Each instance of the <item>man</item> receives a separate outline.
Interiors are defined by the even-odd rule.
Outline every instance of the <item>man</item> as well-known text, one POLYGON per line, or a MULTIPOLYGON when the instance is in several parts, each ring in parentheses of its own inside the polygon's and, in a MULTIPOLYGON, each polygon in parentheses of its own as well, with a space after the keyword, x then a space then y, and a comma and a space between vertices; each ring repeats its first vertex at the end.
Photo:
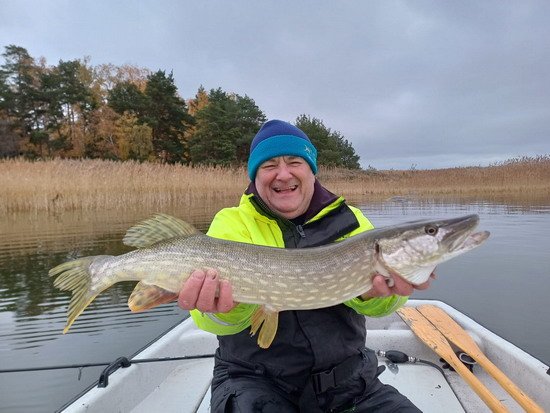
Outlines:
MULTIPOLYGON (((231 285, 214 270, 196 269, 179 294, 179 306, 190 311, 198 327, 218 335, 219 343, 215 361, 211 405, 212 412, 338 412, 342 411, 411 412, 419 411, 410 401, 390 386, 383 385, 377 378, 383 369, 379 369, 374 351, 365 349, 365 315, 374 317, 387 315, 403 305, 413 290, 427 288, 429 283, 415 287, 397 276, 391 288, 380 274, 373 276, 373 288, 361 296, 337 306, 313 310, 284 311, 279 314, 279 329, 269 349, 261 349, 250 335, 250 318, 257 305, 233 302, 231 285)), ((264 124, 252 141, 247 171, 251 181, 238 207, 222 209, 215 217, 208 232, 209 236, 235 241, 286 248, 306 248, 330 243, 373 228, 368 219, 357 209, 346 204, 343 198, 330 193, 315 179, 317 151, 305 133, 291 124, 276 119, 264 124)))

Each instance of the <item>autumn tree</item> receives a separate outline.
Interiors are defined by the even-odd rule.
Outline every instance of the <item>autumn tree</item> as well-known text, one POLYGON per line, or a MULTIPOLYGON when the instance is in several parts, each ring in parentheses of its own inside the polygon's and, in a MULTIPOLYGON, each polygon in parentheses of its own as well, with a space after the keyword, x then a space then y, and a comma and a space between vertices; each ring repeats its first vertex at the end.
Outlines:
MULTIPOLYGON (((173 74, 160 70, 155 72, 129 65, 117 66, 110 64, 91 66, 88 58, 60 62, 54 66, 47 66, 44 58, 36 60, 24 48, 9 44, 2 55, 4 61, 0 68, 0 156, 12 156, 22 153, 29 157, 64 156, 146 161, 177 162, 197 164, 228 165, 244 164, 248 158, 250 142, 265 120, 265 116, 251 97, 225 92, 220 88, 207 91, 201 86, 194 97, 186 102, 179 96, 173 74)), ((341 134, 326 127, 320 119, 301 114, 296 120, 296 125, 306 132, 319 150, 319 164, 359 169, 359 158, 352 146, 341 134)))
POLYGON ((196 114, 202 109, 207 106, 208 102, 208 94, 201 84, 194 98, 187 100, 188 111, 189 115, 193 118, 193 122, 188 125, 184 133, 184 139, 186 151, 184 155, 185 156, 186 162, 190 162, 191 159, 189 151, 190 146, 190 142, 195 133, 197 129, 196 118, 196 114))
POLYGON ((153 153, 152 132, 152 128, 145 124, 140 124, 137 117, 129 113, 126 113, 119 117, 115 123, 115 134, 118 152, 118 158, 122 160, 126 160, 130 159, 135 160, 144 161, 149 159, 153 153))
POLYGON ((118 84, 108 93, 109 106, 121 115, 126 113, 136 116, 140 123, 147 125, 151 128, 154 151, 161 160, 167 162, 186 162, 186 151, 184 134, 188 125, 193 124, 193 117, 188 114, 185 101, 178 96, 172 73, 168 75, 163 71, 158 71, 148 76, 145 88, 142 92, 137 85, 129 81, 118 84))

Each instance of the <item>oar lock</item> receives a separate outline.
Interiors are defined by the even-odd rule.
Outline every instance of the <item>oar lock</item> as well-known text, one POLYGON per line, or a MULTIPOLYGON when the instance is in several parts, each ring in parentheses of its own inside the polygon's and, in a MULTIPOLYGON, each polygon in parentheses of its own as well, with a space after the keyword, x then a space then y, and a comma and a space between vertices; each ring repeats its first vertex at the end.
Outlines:
MULTIPOLYGON (((477 364, 477 362, 470 356, 466 353, 462 351, 456 351, 455 353, 459 360, 472 372, 473 372, 473 366, 477 364)), ((454 371, 454 368, 447 363, 442 357, 438 360, 443 363, 441 368, 448 369, 451 371, 454 371)))

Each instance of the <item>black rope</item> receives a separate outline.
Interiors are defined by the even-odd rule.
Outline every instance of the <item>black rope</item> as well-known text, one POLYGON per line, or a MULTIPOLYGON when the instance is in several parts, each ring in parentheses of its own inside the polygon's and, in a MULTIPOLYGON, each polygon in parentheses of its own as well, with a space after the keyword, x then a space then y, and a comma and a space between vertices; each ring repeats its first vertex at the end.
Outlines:
MULTIPOLYGON (((66 365, 49 366, 11 369, 4 369, 0 370, 0 373, 32 372, 37 371, 67 369, 75 368, 80 369, 89 367, 108 366, 113 364, 115 362, 104 362, 90 363, 66 365)), ((209 354, 207 355, 188 356, 176 357, 172 357, 140 359, 136 359, 128 360, 130 364, 149 363, 156 362, 171 361, 186 360, 208 358, 213 358, 214 354, 209 354)))

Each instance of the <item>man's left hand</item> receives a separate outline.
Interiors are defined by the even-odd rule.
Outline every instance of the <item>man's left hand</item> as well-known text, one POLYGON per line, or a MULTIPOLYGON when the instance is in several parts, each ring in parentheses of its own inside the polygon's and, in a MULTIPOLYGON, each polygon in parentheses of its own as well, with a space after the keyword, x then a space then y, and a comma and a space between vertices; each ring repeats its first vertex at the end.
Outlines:
POLYGON ((429 288, 431 280, 436 278, 435 272, 430 275, 430 279, 422 284, 416 285, 411 284, 403 278, 398 276, 393 276, 393 286, 389 286, 385 277, 379 274, 375 274, 372 279, 373 288, 360 296, 365 300, 376 297, 383 297, 392 295, 409 296, 413 293, 414 290, 424 290, 429 288))

